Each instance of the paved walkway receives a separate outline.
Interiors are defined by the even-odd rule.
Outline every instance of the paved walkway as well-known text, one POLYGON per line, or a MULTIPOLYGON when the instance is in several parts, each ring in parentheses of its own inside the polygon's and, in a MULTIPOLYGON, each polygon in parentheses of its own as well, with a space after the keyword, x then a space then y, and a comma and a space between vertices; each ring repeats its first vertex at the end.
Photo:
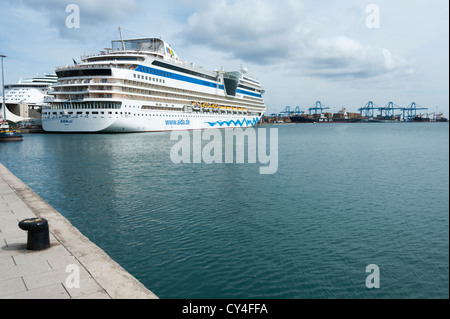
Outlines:
POLYGON ((109 257, 106 253, 84 236, 66 219, 22 182, 0 163, 0 299, 63 299, 74 298, 97 299, 158 299, 155 295, 109 257), (27 233, 19 228, 18 224, 21 220, 36 217, 48 219, 50 231, 50 248, 38 251, 27 250, 27 233))

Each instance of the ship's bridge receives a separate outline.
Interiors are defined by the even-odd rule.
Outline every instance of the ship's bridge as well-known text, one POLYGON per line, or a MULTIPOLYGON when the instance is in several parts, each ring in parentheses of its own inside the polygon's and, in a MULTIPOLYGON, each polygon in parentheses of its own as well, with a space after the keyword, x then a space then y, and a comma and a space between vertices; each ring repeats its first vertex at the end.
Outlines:
POLYGON ((112 51, 137 51, 148 52, 164 56, 164 57, 173 59, 177 61, 181 61, 177 55, 170 46, 170 45, 160 39, 156 38, 141 38, 139 39, 115 40, 112 41, 112 51))

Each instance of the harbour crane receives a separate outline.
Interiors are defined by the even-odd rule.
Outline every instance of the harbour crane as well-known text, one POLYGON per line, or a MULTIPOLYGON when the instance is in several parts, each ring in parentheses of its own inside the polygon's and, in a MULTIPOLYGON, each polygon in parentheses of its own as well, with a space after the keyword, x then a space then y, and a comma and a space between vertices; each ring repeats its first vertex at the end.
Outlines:
POLYGON ((374 103, 371 101, 369 101, 364 107, 357 109, 360 111, 361 117, 361 118, 366 120, 371 119, 373 119, 375 116, 375 109, 378 109, 380 108, 378 106, 375 108, 374 103))
POLYGON ((396 105, 393 102, 389 102, 385 107, 378 108, 378 109, 380 112, 380 116, 383 118, 393 118, 395 115, 395 113, 394 113, 396 109, 401 110, 403 110, 403 108, 396 105))
POLYGON ((428 110, 428 108, 426 108, 419 106, 414 102, 412 102, 408 107, 404 108, 402 108, 403 120, 405 121, 412 122, 414 118, 417 114, 417 110, 428 110))
POLYGON ((293 113, 295 115, 300 115, 304 114, 304 111, 300 110, 300 107, 298 106, 297 105, 293 113))
POLYGON ((314 110, 314 114, 322 114, 323 110, 327 109, 331 109, 328 107, 323 107, 320 101, 317 101, 314 107, 311 107, 307 110, 309 110, 309 114, 312 115, 314 110))

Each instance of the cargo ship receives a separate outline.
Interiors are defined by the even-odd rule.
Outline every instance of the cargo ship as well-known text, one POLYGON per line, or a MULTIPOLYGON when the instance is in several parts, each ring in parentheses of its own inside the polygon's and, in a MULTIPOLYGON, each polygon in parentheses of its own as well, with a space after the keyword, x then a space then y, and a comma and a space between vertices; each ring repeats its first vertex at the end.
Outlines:
POLYGON ((394 116, 384 116, 378 115, 377 117, 369 119, 368 122, 383 123, 391 123, 398 122, 401 120, 401 116, 400 115, 394 116))
POLYGON ((436 122, 448 122, 448 119, 444 117, 443 113, 438 113, 435 118, 436 120, 436 122))
POLYGON ((416 116, 413 118, 413 122, 448 122, 448 119, 444 117, 443 113, 440 113, 436 114, 432 113, 431 116, 432 114, 431 118, 429 115, 425 114, 420 114, 416 116))
POLYGON ((336 113, 334 113, 332 117, 332 121, 336 123, 352 123, 361 121, 361 114, 359 113, 353 113, 349 112, 344 108, 341 109, 341 110, 336 113))
POLYGON ((291 116, 290 119, 291 123, 313 123, 318 122, 318 120, 311 116, 307 115, 293 115, 295 116, 291 116))

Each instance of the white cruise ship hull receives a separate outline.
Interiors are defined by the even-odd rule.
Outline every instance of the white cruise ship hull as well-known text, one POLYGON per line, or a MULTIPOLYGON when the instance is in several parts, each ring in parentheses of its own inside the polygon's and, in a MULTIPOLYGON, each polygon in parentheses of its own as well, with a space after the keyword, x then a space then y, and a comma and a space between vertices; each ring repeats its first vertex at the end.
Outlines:
POLYGON ((163 112, 165 113, 148 112, 147 114, 133 115, 117 115, 113 114, 93 115, 81 115, 77 117, 64 116, 47 119, 43 124, 43 129, 48 132, 85 133, 89 132, 98 133, 119 133, 150 132, 181 130, 209 129, 214 128, 234 128, 238 127, 243 128, 253 126, 257 124, 261 118, 253 116, 216 114, 218 115, 196 114, 179 114, 179 112, 163 112))

